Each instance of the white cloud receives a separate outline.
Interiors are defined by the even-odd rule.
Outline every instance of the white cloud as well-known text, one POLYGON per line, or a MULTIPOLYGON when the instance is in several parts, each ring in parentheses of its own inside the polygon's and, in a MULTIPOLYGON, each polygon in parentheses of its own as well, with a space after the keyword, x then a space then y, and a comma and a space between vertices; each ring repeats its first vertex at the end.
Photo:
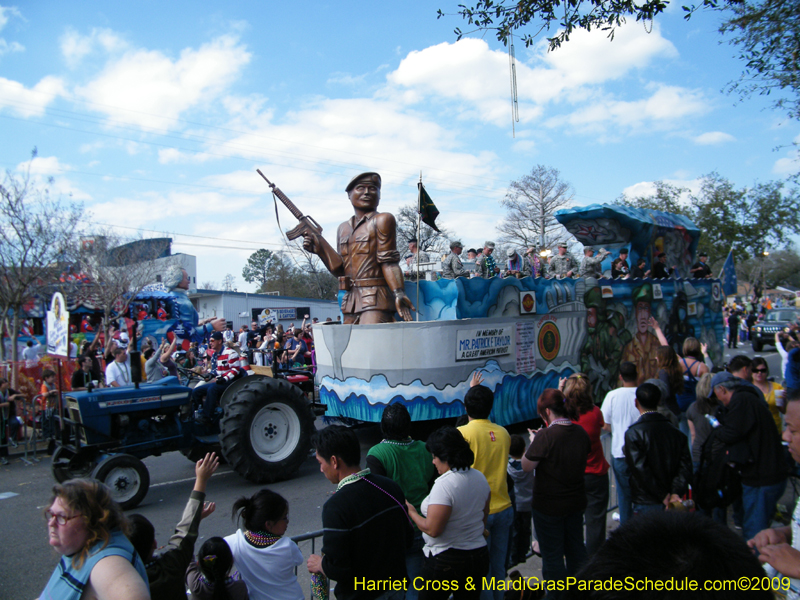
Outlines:
MULTIPOLYGON (((402 97, 405 102, 414 103, 425 97, 460 101, 461 105, 448 102, 448 108, 459 110, 461 118, 478 118, 483 121, 498 124, 508 121, 509 103, 508 57, 503 51, 491 51, 485 41, 476 39, 463 39, 455 43, 444 43, 409 53, 400 63, 397 69, 386 76, 390 85, 406 89, 413 92, 402 97)), ((396 92, 387 88, 382 95, 389 98, 396 92)))
POLYGON ((60 46, 62 55, 69 66, 74 68, 86 56, 99 47, 107 53, 120 52, 128 47, 128 43, 110 29, 94 28, 89 35, 81 35, 72 28, 68 28, 60 39, 60 46))
POLYGON ((0 77, 0 110, 8 110, 22 117, 30 117, 42 115, 48 105, 61 95, 65 95, 65 89, 63 79, 51 76, 42 78, 33 88, 27 88, 19 82, 10 80, 0 77))
POLYGON ((235 36, 226 35, 217 38, 197 49, 185 48, 176 61, 157 51, 143 49, 125 52, 121 57, 110 60, 97 78, 76 90, 77 95, 90 103, 91 107, 106 114, 113 122, 135 125, 145 129, 154 129, 174 126, 173 121, 192 107, 206 105, 220 96, 250 60, 251 55, 235 36))
POLYGON ((608 97, 601 97, 568 115, 561 115, 547 120, 546 125, 552 128, 562 127, 568 125, 584 133, 591 132, 604 132, 610 127, 624 128, 626 130, 635 130, 645 127, 670 128, 681 119, 706 113, 710 108, 702 91, 663 85, 650 85, 648 89, 655 89, 648 98, 632 101, 623 101, 608 97))
MULTIPOLYGON (((774 164, 772 170, 773 173, 780 176, 784 176, 797 175, 800 171, 800 151, 796 147, 791 149, 787 152, 785 157, 778 159, 774 164)), ((800 135, 794 141, 795 144, 800 144, 800 135)))
MULTIPOLYGON (((698 178, 692 179, 677 179, 665 178, 660 181, 687 190, 681 194, 680 201, 684 204, 688 204, 690 195, 699 195, 701 188, 702 180, 698 178)), ((630 198, 655 196, 656 191, 656 187, 654 182, 639 182, 623 189, 623 194, 630 198)))
POLYGON ((66 177, 66 173, 72 170, 72 166, 62 163, 56 156, 42 157, 37 156, 31 160, 18 164, 15 171, 20 175, 29 172, 31 180, 41 187, 49 189, 51 197, 69 197, 73 200, 79 201, 90 200, 91 196, 86 192, 78 188, 66 177))
POLYGON ((0 6, 0 31, 4 28, 8 22, 10 16, 21 18, 21 13, 16 7, 0 6))
POLYGON ((726 133, 718 131, 714 131, 712 132, 707 132, 693 138, 694 142, 699 145, 717 145, 729 142, 737 141, 735 137, 726 133))
POLYGON ((542 55, 546 45, 546 40, 539 44, 538 49, 540 56, 550 69, 560 74, 564 79, 566 87, 593 84, 619 79, 632 70, 648 67, 653 61, 677 58, 678 52, 671 42, 662 37, 658 25, 654 26, 652 33, 646 33, 639 23, 630 23, 617 29, 613 41, 609 40, 606 32, 598 30, 590 32, 580 30, 571 34, 569 42, 557 49, 542 55))
MULTIPOLYGON (((535 121, 542 114, 547 103, 580 103, 592 96, 587 88, 622 78, 633 70, 646 68, 655 61, 677 57, 677 52, 672 43, 662 37, 657 27, 649 35, 639 26, 627 25, 619 29, 612 44, 603 31, 578 32, 571 37, 570 42, 554 52, 546 52, 546 43, 536 45, 525 60, 517 60, 516 73, 520 117, 523 122, 535 121)), ((484 40, 466 38, 452 44, 443 43, 418 51, 411 52, 387 78, 391 87, 382 93, 387 97, 397 93, 391 86, 409 92, 404 97, 405 102, 419 102, 423 98, 456 100, 460 118, 476 119, 502 126, 508 122, 510 90, 508 53, 503 50, 491 50, 484 40)), ((452 102, 448 102, 448 109, 452 109, 452 102)))
MULTIPOLYGON (((22 16, 19 10, 15 7, 6 7, 0 6, 0 30, 2 30, 7 24, 11 16, 12 16, 22 19, 22 16)), ((17 42, 9 42, 2 38, 0 38, 0 56, 10 52, 22 52, 26 48, 17 42)))
MULTIPOLYGON (((201 222, 207 225, 207 232, 212 232, 217 237, 228 237, 219 235, 219 221, 214 219, 213 215, 246 214, 252 209, 254 198, 216 192, 172 192, 163 193, 153 192, 134 197, 116 197, 109 201, 92 204, 91 209, 99 223, 122 223, 130 227, 145 227, 164 220, 175 219, 184 223, 183 230, 192 229, 192 219, 186 216, 197 215, 202 216, 201 222), (120 209, 125 206, 125 220, 120 220, 120 209), (152 210, 156 205, 159 210, 152 210)), ((195 221, 195 233, 198 228, 195 221)))
POLYGON ((25 50, 24 46, 23 46, 17 42, 13 42, 9 43, 4 39, 0 39, 0 56, 7 53, 12 52, 21 52, 25 50))

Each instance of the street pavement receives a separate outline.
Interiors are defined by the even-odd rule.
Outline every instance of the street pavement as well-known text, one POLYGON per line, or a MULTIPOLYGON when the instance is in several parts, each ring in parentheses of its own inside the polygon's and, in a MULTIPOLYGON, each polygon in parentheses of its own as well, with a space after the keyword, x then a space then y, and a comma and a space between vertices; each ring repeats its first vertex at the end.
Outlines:
MULTIPOLYGON (((58 561, 58 555, 49 547, 43 511, 49 506, 54 481, 51 474, 49 456, 29 465, 12 452, 11 464, 0 467, 0 536, 3 541, 3 550, 0 556, 0 600, 33 599, 40 594, 58 561)), ((141 505, 129 513, 141 513, 153 522, 159 544, 166 544, 182 512, 194 482, 194 465, 179 453, 175 452, 145 459, 151 478, 150 490, 141 505)), ((290 521, 287 535, 294 536, 321 529, 321 507, 335 489, 320 472, 316 461, 311 454, 293 479, 266 486, 288 499, 290 521)), ((217 503, 217 511, 202 522, 197 547, 208 537, 229 535, 238 527, 231 517, 231 506, 237 498, 251 495, 264 486, 250 483, 223 464, 208 484, 207 499, 217 503)), ((362 445, 362 462, 368 448, 381 440, 379 427, 373 425, 357 429, 362 445)), ((536 556, 518 568, 524 576, 540 576, 541 562, 536 556)), ((772 375, 779 375, 780 357, 771 347, 759 354, 767 358, 772 375)), ((755 356, 748 342, 736 350, 725 350, 725 362, 738 353, 755 356)), ((308 595, 309 583, 306 569, 302 566, 297 570, 301 584, 308 595)), ((311 553, 311 542, 302 542, 300 546, 305 558, 311 553)), ((617 527, 609 512, 608 529, 617 527)))

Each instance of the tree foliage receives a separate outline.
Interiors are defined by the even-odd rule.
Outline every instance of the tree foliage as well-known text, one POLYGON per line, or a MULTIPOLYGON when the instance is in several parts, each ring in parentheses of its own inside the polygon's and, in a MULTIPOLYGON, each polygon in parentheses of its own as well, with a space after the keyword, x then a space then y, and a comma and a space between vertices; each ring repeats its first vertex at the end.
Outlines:
POLYGON ((708 252, 710 264, 715 265, 722 262, 732 247, 737 262, 760 256, 766 251, 785 248, 791 244, 791 237, 800 233, 800 213, 797 209, 800 200, 796 189, 785 190, 785 182, 773 181, 738 189, 728 180, 714 172, 702 178, 699 194, 689 194, 688 201, 683 198, 688 190, 656 181, 657 196, 631 197, 621 196, 620 203, 639 208, 665 210, 685 215, 693 221, 702 232, 698 249, 708 252))
POLYGON ((242 274, 243 279, 249 283, 257 282, 262 288, 264 284, 269 279, 270 273, 270 263, 274 256, 272 251, 265 249, 259 249, 248 258, 247 263, 243 269, 242 274))
MULTIPOLYGON (((568 40, 575 29, 593 30, 598 29, 608 32, 609 37, 613 39, 615 29, 625 23, 627 17, 640 21, 650 21, 665 10, 670 2, 663 0, 647 0, 641 3, 628 0, 477 0, 474 5, 459 5, 458 14, 478 31, 493 31, 499 41, 506 45, 510 36, 517 30, 532 24, 537 28, 533 34, 525 33, 522 39, 526 46, 532 45, 538 35, 554 26, 561 29, 553 36, 547 38, 552 50, 568 40)), ((466 33, 456 27, 455 32, 459 40, 466 33)), ((439 9, 438 18, 443 17, 445 13, 439 9)))
POLYGON ((753 94, 770 95, 776 92, 779 96, 772 105, 785 112, 793 119, 800 119, 800 12, 796 1, 776 0, 762 0, 758 2, 742 2, 729 5, 733 15, 724 22, 720 28, 721 33, 731 35, 729 42, 738 48, 739 58, 745 62, 745 68, 739 80, 731 84, 729 91, 739 93, 743 98, 753 94))
POLYGON ((555 247, 558 242, 566 241, 572 237, 554 217, 556 210, 570 207, 575 196, 571 184, 562 180, 558 169, 541 165, 537 165, 532 168, 530 173, 510 183, 508 191, 501 203, 507 211, 505 219, 498 227, 501 242, 517 248, 527 248, 533 246, 555 247))
POLYGON ((786 285, 800 287, 800 255, 792 248, 788 248, 772 252, 767 255, 755 256, 737 265, 737 277, 739 282, 745 284, 748 294, 755 290, 756 286, 770 290, 786 285))
MULTIPOLYGON (((7 171, 0 186, 0 315, 3 323, 7 323, 8 315, 13 313, 9 335, 11 340, 16 340, 20 330, 22 307, 43 288, 57 281, 60 270, 59 265, 68 260, 75 247, 76 234, 83 212, 81 204, 65 203, 51 197, 47 188, 38 186, 30 177, 30 161, 25 171, 19 176, 7 171)), ((11 343, 12 361, 18 360, 16 343, 11 343)), ((48 305, 49 296, 41 298, 48 305)), ((37 155, 34 149, 31 160, 37 155)), ((0 344, 0 353, 5 351, 0 344)))
POLYGON ((335 300, 338 290, 338 280, 328 272, 317 258, 295 247, 277 252, 261 249, 252 254, 243 270, 242 276, 246 281, 259 283, 258 293, 277 292, 281 295, 319 299, 335 300), (301 258, 297 260, 293 257, 299 253, 301 258))

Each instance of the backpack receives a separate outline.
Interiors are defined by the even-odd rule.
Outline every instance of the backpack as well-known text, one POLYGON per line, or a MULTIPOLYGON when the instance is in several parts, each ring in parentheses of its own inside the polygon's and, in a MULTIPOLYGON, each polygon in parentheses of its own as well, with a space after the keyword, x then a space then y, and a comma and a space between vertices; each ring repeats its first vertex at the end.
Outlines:
POLYGON ((680 393, 676 393, 675 396, 676 401, 681 412, 685 412, 696 399, 696 386, 699 380, 693 376, 691 372, 691 367, 699 361, 695 361, 692 365, 687 366, 685 357, 682 360, 685 366, 684 383, 684 390, 680 393))
MULTIPOLYGON (((700 464, 695 476, 692 496, 698 506, 703 509, 708 510, 719 507, 726 507, 741 497, 742 493, 741 477, 738 469, 729 463, 730 458, 727 449, 723 447, 715 448, 717 429, 713 429, 702 446, 700 464)), ((722 446, 718 442, 716 446, 722 446)))

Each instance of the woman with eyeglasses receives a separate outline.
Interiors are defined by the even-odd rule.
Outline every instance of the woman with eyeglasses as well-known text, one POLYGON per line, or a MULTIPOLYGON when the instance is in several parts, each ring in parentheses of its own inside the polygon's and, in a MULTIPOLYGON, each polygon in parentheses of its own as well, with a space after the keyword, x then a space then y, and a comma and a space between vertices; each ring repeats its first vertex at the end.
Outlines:
POLYGON ((784 394, 784 388, 779 384, 768 380, 769 374, 769 368, 766 360, 762 357, 757 357, 753 359, 751 368, 753 376, 753 382, 758 389, 762 392, 775 422, 779 433, 783 430, 781 414, 785 413, 784 394))
POLYGON ((41 596, 40 600, 78 600, 82 598, 96 598, 100 600, 150 600, 149 585, 144 564, 127 537, 128 522, 121 508, 112 498, 108 488, 97 480, 75 479, 54 486, 52 502, 45 512, 50 545, 62 556, 41 596))
POLYGON ((243 521, 244 529, 224 538, 231 550, 235 565, 247 585, 250 600, 304 600, 305 596, 295 574, 296 567, 305 562, 296 543, 284 535, 288 527, 289 519, 289 504, 282 496, 268 489, 262 489, 250 498, 242 497, 234 502, 232 512, 234 517, 243 521))

